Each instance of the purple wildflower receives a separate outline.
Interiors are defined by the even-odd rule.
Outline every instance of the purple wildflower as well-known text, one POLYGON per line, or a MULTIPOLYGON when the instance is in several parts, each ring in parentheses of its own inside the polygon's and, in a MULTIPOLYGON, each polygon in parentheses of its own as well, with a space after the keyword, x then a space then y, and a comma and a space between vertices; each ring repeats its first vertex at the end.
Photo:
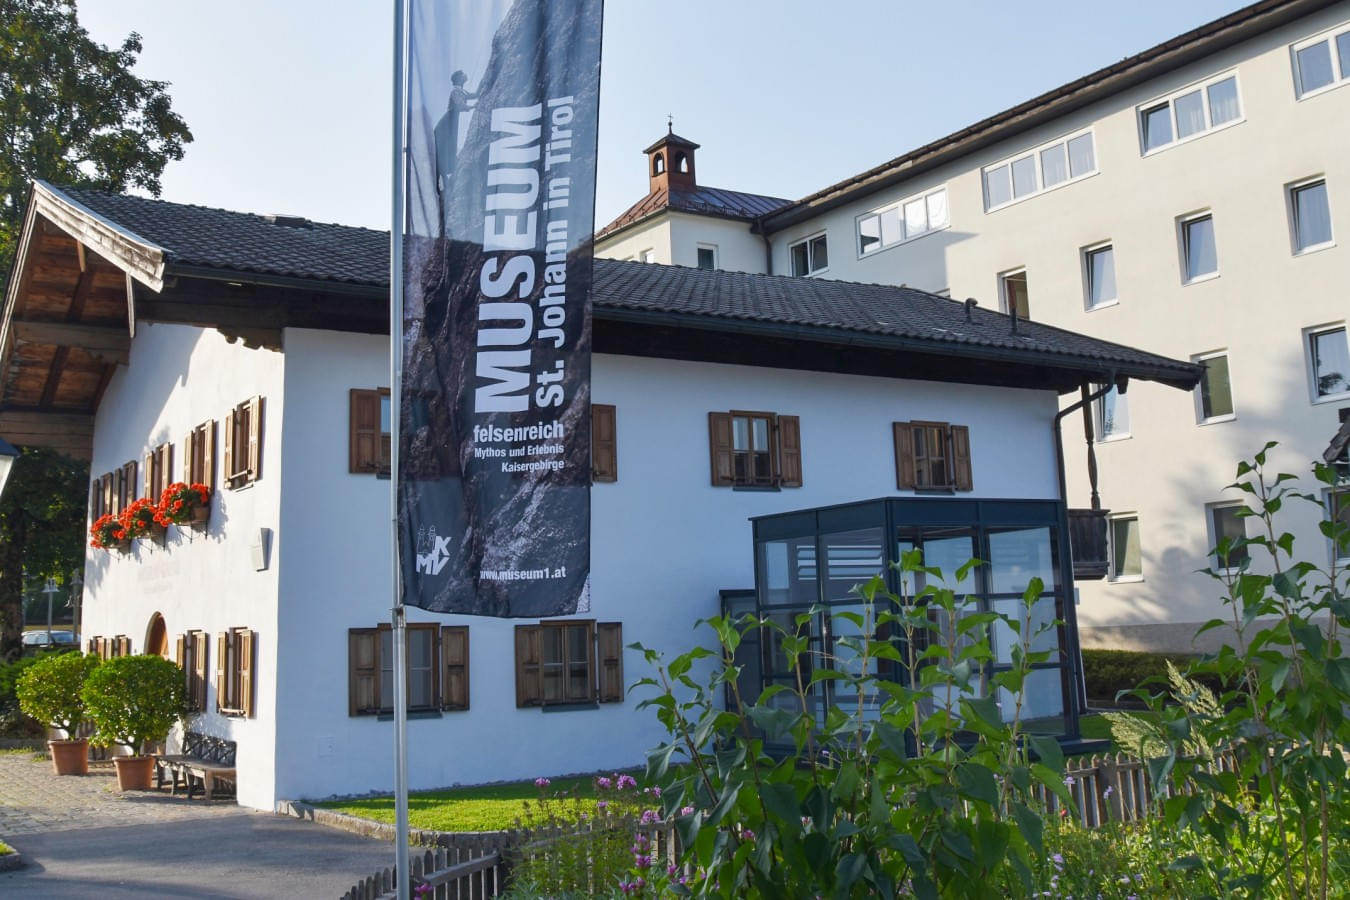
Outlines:
POLYGON ((620 774, 617 779, 617 788, 621 790, 627 787, 636 788, 637 784, 635 780, 632 776, 625 774, 620 774))
POLYGON ((597 810, 602 810, 606 809, 608 805, 607 801, 603 800, 598 800, 596 804, 597 810))
POLYGON ((695 807, 691 806, 686 806, 682 808, 681 813, 682 816, 687 816, 692 815, 695 811, 695 807))
POLYGON ((550 779, 544 777, 536 778, 534 782, 537 787, 542 788, 548 787, 551 783, 550 779))
POLYGON ((612 785, 611 779, 604 776, 596 777, 596 782, 597 786, 603 789, 609 789, 612 785))

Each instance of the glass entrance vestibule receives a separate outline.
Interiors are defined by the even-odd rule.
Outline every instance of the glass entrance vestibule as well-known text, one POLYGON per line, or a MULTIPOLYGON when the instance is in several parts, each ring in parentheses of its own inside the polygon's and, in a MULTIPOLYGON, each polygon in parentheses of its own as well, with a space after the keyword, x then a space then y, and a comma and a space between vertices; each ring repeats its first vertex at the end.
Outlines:
MULTIPOLYGON (((806 665, 856 669, 860 661, 839 647, 839 640, 860 635, 851 613, 865 614, 864 601, 852 588, 882 574, 891 593, 912 598, 930 581, 955 592, 959 615, 994 611, 1029 626, 1028 635, 1042 630, 1029 649, 1050 652, 1049 661, 1036 664, 1027 679, 1020 709, 1011 693, 990 683, 991 676, 1012 666, 1017 633, 1001 620, 987 625, 991 656, 971 680, 971 690, 994 697, 1006 722, 1017 716, 1024 730, 1078 740, 1078 646, 1065 508, 1057 501, 920 498, 888 498, 761 517, 752 520, 755 546, 755 592, 723 595, 726 612, 736 615, 751 612, 809 639, 806 665), (910 550, 922 550, 924 566, 941 569, 943 579, 921 573, 902 574, 892 564, 910 550), (1028 613, 1022 598, 1033 576, 1041 579, 1044 589, 1028 613), (981 560, 958 581, 957 570, 970 559, 981 560), (804 626, 797 624, 798 616, 816 609, 804 626)), ((797 679, 776 631, 767 629, 751 634, 737 651, 740 696, 748 702, 773 683, 795 688, 797 679)), ((810 686, 806 703, 821 724, 832 706, 851 714, 875 715, 880 698, 853 695, 847 682, 826 679, 810 686)), ((887 680, 910 683, 902 665, 871 660, 870 671, 887 680)), ((770 701, 799 704, 790 690, 770 701)), ((945 690, 933 703, 952 702, 945 690)))

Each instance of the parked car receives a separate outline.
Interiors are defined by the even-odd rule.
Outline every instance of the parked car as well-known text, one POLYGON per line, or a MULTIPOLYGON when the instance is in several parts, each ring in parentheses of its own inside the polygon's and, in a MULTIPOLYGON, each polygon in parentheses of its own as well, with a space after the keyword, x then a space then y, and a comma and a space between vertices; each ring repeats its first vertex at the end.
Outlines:
POLYGON ((77 645, 77 640, 73 631, 68 629, 53 629, 50 633, 45 630, 28 631, 23 634, 22 641, 23 648, 28 651, 47 648, 58 648, 73 647, 77 645))

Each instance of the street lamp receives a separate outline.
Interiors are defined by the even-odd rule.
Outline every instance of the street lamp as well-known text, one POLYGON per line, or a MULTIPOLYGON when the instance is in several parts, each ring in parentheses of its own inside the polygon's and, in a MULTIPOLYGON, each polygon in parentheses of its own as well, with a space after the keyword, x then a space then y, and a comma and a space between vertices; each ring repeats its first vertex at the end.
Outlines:
POLYGON ((60 591, 54 578, 49 577, 41 593, 47 594, 47 646, 50 650, 54 645, 52 633, 53 605, 53 601, 54 595, 60 591))
POLYGON ((13 465, 19 454, 18 450, 0 437, 0 494, 2 494, 13 465))

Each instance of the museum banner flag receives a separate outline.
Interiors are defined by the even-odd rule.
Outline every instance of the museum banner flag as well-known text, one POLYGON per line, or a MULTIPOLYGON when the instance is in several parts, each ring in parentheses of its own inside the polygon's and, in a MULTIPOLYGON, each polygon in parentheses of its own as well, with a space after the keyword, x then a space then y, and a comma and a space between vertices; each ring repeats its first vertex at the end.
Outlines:
POLYGON ((397 466, 399 560, 404 603, 439 612, 531 618, 589 611, 590 451, 590 294, 602 12, 602 0, 410 0, 408 26, 402 343, 397 466))

